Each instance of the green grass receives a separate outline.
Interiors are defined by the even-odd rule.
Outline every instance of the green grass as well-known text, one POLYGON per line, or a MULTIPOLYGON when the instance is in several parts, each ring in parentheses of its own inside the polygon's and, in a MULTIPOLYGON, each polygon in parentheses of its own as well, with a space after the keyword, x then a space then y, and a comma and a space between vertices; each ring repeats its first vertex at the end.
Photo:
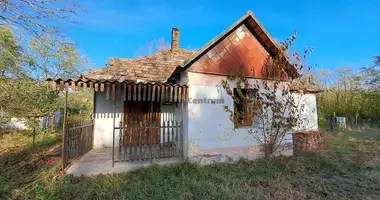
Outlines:
MULTIPOLYGON (((380 199, 380 141, 376 140, 376 131, 372 133, 368 132, 354 133, 349 132, 328 134, 329 150, 322 152, 304 152, 297 156, 272 158, 253 161, 242 161, 236 164, 221 164, 210 166, 202 166, 186 163, 165 167, 154 165, 145 169, 141 169, 131 173, 126 173, 75 178, 69 175, 60 176, 58 165, 34 167, 33 155, 47 156, 50 149, 57 145, 56 139, 49 137, 40 140, 40 146, 29 154, 26 158, 13 160, 24 154, 17 154, 2 153, 1 161, 8 160, 0 165, 6 167, 27 161, 31 168, 25 167, 20 171, 9 167, 0 174, 0 198, 37 199, 219 199, 342 199, 380 199)), ((8 147, 3 149, 17 149, 21 152, 30 148, 30 146, 8 147)), ((18 143, 25 142, 21 139, 18 143)), ((11 138, 0 138, 6 140, 11 138)))
MULTIPOLYGON (((20 133, 0 133, 0 139, 1 143, 0 148, 0 199, 17 198, 21 197, 28 187, 34 187, 35 184, 43 184, 46 173, 51 171, 51 172, 55 173, 60 170, 58 164, 54 164, 54 161, 58 161, 60 150, 59 145, 60 141, 54 134, 42 134, 37 136, 34 146, 32 142, 33 140, 30 134, 26 132, 20 133)), ((28 194, 25 194, 25 199, 28 198, 28 194)))
POLYGON ((380 130, 374 129, 368 129, 364 131, 357 130, 347 131, 336 131, 332 133, 334 134, 343 135, 347 137, 351 137, 356 139, 369 140, 375 140, 379 141, 380 139, 380 130))

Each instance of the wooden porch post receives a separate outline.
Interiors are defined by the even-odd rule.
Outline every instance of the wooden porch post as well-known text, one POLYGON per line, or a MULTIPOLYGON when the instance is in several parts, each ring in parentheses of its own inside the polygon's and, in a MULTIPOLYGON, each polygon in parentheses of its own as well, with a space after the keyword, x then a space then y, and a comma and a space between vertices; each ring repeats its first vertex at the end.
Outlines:
POLYGON ((115 123, 116 107, 116 97, 113 101, 113 106, 114 110, 113 115, 113 139, 112 154, 112 167, 114 167, 114 155, 115 151, 114 153, 115 145, 115 123))
POLYGON ((183 104, 184 100, 182 100, 181 103, 181 120, 180 124, 181 128, 180 129, 182 130, 180 130, 182 133, 180 137, 181 137, 181 144, 182 142, 181 146, 182 150, 181 149, 182 155, 182 160, 183 162, 185 157, 184 154, 184 144, 183 146, 184 142, 184 113, 183 104))
POLYGON ((152 121, 153 117, 153 102, 151 99, 150 110, 150 115, 149 120, 151 121, 150 125, 151 124, 149 137, 150 141, 149 147, 150 153, 150 163, 154 162, 153 161, 153 159, 152 144, 153 144, 152 139, 153 139, 152 135, 155 134, 155 128, 152 128, 157 125, 152 123, 154 122, 152 121))
POLYGON ((65 87, 65 95, 64 112, 63 126, 62 143, 62 160, 61 164, 62 172, 63 174, 65 167, 66 154, 65 152, 66 144, 66 129, 67 113, 67 109, 68 93, 68 89, 69 88, 65 87))

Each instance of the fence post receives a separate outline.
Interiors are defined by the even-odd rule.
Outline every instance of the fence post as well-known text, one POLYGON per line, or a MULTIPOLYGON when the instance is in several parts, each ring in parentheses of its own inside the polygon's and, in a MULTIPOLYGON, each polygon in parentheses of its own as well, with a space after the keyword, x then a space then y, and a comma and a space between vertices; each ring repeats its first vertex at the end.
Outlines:
POLYGON ((64 113, 63 127, 62 142, 62 164, 61 162, 62 172, 63 172, 65 168, 66 156, 65 147, 66 149, 66 129, 67 113, 67 108, 68 94, 68 90, 66 87, 65 92, 65 96, 64 113))

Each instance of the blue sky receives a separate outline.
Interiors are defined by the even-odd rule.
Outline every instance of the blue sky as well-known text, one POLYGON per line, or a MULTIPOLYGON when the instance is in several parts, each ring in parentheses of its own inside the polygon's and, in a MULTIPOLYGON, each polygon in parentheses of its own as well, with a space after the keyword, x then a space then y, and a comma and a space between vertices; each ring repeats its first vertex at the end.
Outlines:
POLYGON ((67 35, 77 44, 77 48, 90 59, 89 67, 98 68, 103 67, 109 57, 132 58, 136 57, 139 48, 150 42, 162 38, 170 44, 171 27, 176 27, 180 29, 180 47, 188 49, 198 49, 230 26, 250 9, 272 37, 278 41, 282 41, 292 34, 293 30, 297 30, 297 39, 292 48, 297 51, 302 51, 308 47, 312 47, 314 51, 307 59, 308 64, 316 65, 313 70, 341 68, 350 66, 355 70, 372 64, 372 56, 380 54, 380 0, 374 0, 288 0, 280 0, 264 1, 248 0, 244 1, 234 0, 204 0, 198 1, 158 0, 154 1, 140 0, 133 1, 119 0, 106 1, 102 0, 83 0, 79 2, 88 12, 79 14, 76 18, 79 24, 68 30, 67 35))

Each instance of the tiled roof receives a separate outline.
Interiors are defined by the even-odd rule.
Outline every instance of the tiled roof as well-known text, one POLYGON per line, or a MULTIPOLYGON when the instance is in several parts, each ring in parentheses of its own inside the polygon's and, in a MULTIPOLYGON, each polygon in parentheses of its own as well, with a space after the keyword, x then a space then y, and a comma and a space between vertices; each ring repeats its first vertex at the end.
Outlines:
POLYGON ((312 93, 316 93, 323 92, 323 89, 313 82, 309 81, 302 81, 298 79, 296 79, 292 81, 290 85, 290 90, 292 91, 301 92, 312 93))
POLYGON ((174 51, 168 50, 161 50, 154 54, 134 59, 130 59, 110 58, 107 63, 107 67, 96 70, 91 71, 88 73, 83 75, 85 79, 96 80, 114 80, 112 81, 138 80, 156 82, 163 82, 167 81, 176 68, 180 65, 194 53, 186 50, 179 49, 174 51))

